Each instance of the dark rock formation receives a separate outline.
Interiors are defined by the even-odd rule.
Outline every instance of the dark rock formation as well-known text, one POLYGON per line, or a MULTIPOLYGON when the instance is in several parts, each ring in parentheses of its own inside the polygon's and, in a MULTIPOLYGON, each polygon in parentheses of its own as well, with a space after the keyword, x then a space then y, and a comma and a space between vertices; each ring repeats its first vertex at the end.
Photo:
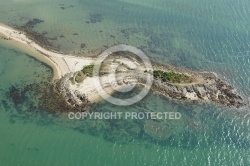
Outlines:
POLYGON ((85 22, 87 23, 97 23, 102 21, 103 19, 102 15, 98 13, 91 13, 90 15, 89 13, 88 21, 85 22))
POLYGON ((86 44, 85 43, 81 43, 80 47, 82 48, 82 49, 86 47, 86 44))
POLYGON ((40 23, 44 22, 44 20, 36 19, 36 18, 32 20, 30 20, 24 25, 22 25, 26 28, 27 28, 31 29, 35 27, 34 26, 40 23))
POLYGON ((88 110, 89 105, 89 101, 86 96, 78 92, 74 92, 77 93, 74 95, 78 98, 76 99, 74 96, 69 90, 70 89, 64 87, 68 87, 68 86, 65 80, 66 79, 68 75, 67 75, 62 78, 62 79, 58 81, 53 85, 50 88, 44 95, 45 97, 46 95, 47 100, 42 100, 45 102, 41 104, 46 109, 52 112, 70 112, 79 111, 83 112, 87 110, 88 110), (75 100, 80 100, 81 102, 81 104, 80 104, 75 100))
POLYGON ((21 104, 23 101, 23 96, 22 96, 20 91, 16 87, 12 86, 9 91, 9 96, 12 100, 15 105, 21 104))
MULTIPOLYGON (((237 108, 244 106, 245 106, 245 104, 243 100, 240 96, 236 94, 234 89, 229 85, 224 82, 215 76, 214 77, 208 76, 207 75, 207 79, 208 79, 214 83, 206 84, 197 84, 190 86, 179 86, 167 83, 164 83, 157 79, 155 80, 154 81, 152 89, 155 91, 157 91, 170 98, 182 101, 188 101, 193 100, 191 101, 206 102, 211 102, 220 104, 225 106, 229 106, 229 107, 233 106, 237 108), (194 97, 195 98, 190 98, 186 95, 191 93, 194 97)), ((206 77, 205 74, 204 77, 206 77)))
POLYGON ((37 32, 33 29, 36 25, 44 22, 44 20, 36 19, 37 18, 28 21, 28 22, 21 26, 15 26, 16 29, 23 31, 28 38, 34 41, 38 44, 50 50, 54 50, 58 51, 59 50, 58 46, 54 46, 50 40, 57 40, 57 37, 50 38, 46 37, 47 32, 45 32, 41 33, 37 32))

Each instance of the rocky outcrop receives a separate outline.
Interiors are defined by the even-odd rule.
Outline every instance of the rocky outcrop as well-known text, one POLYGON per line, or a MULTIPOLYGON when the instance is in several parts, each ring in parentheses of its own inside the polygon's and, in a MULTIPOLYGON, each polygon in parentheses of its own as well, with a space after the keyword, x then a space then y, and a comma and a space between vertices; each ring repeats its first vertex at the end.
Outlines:
MULTIPOLYGON (((154 68, 153 72, 157 70, 165 73, 169 73, 173 72, 177 75, 185 74, 185 76, 190 80, 186 82, 177 82, 173 83, 162 79, 162 76, 158 77, 154 77, 153 84, 151 88, 152 91, 158 92, 171 99, 180 101, 201 103, 215 103, 226 106, 239 108, 245 106, 243 98, 237 94, 233 87, 224 81, 219 78, 215 73, 207 72, 198 72, 190 71, 170 66, 154 65, 154 68)), ((71 73, 66 75, 57 82, 55 86, 56 89, 59 93, 66 101, 66 103, 74 107, 78 108, 82 106, 86 106, 90 103, 96 102, 98 96, 98 92, 93 83, 92 76, 87 76, 82 83, 78 83, 71 80, 73 74, 75 73, 71 73)), ((134 85, 148 87, 147 82, 147 78, 148 74, 152 74, 152 78, 153 76, 152 72, 145 71, 142 67, 138 71, 124 68, 117 70, 119 72, 114 71, 110 73, 103 74, 99 76, 99 80, 102 84, 103 88, 110 89, 114 88, 112 86, 116 87, 125 88, 134 85), (116 78, 113 80, 110 74, 115 74, 116 78)), ((115 62, 111 61, 110 63, 106 63, 105 65, 114 66, 115 62)), ((138 68, 142 65, 138 65, 137 68, 138 68)), ((140 64, 139 62, 136 64, 140 64)))
MULTIPOLYGON (((181 85, 164 82, 158 79, 155 79, 151 88, 152 91, 158 92, 171 99, 180 101, 181 102, 190 102, 205 103, 203 102, 211 103, 215 103, 220 104, 226 106, 239 108, 245 106, 244 100, 241 96, 237 95, 235 90, 229 85, 223 81, 215 75, 210 73, 204 74, 200 73, 204 80, 208 80, 205 83, 181 85)), ((70 75, 66 75, 66 76, 56 83, 55 86, 56 91, 65 99, 68 104, 76 108, 79 108, 83 106, 86 106, 91 103, 88 98, 88 94, 78 91, 72 91, 69 87, 70 82, 69 79, 70 75)), ((138 85, 143 85, 146 81, 141 77, 137 77, 138 85)))
POLYGON ((182 85, 180 86, 168 83, 164 83, 160 80, 159 79, 155 80, 154 81, 152 89, 172 99, 183 101, 191 101, 204 102, 217 103, 226 106, 233 106, 237 108, 244 106, 245 104, 241 96, 237 95, 235 91, 231 86, 224 82, 216 76, 211 77, 211 75, 203 75, 203 77, 207 80, 209 80, 209 83, 199 84, 188 85, 184 86, 182 85))
POLYGON ((75 91, 73 95, 69 88, 69 84, 70 82, 68 80, 70 76, 71 78, 71 74, 67 74, 61 79, 55 83, 54 88, 54 92, 56 92, 63 98, 64 98, 68 105, 70 105, 76 108, 78 108, 80 107, 79 103, 81 103, 81 105, 85 105, 89 103, 89 101, 87 97, 83 94, 78 91, 75 91))

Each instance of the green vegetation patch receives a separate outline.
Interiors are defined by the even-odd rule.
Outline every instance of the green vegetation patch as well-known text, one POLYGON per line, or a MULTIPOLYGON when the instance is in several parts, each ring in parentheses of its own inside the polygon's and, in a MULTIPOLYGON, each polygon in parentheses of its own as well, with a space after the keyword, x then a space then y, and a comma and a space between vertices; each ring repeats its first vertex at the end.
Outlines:
POLYGON ((192 79, 188 76, 184 74, 176 73, 172 71, 170 72, 165 72, 160 70, 157 70, 153 71, 153 73, 154 78, 156 78, 160 79, 164 82, 177 83, 188 83, 192 82, 192 79))
POLYGON ((87 76, 92 77, 93 73, 94 65, 89 65, 87 66, 86 66, 81 70, 83 73, 84 74, 87 76))
POLYGON ((73 76, 68 79, 70 80, 72 84, 78 83, 82 83, 85 79, 87 77, 92 77, 93 73, 92 75, 93 71, 94 65, 87 65, 89 66, 85 66, 82 70, 77 72, 73 74, 73 76))

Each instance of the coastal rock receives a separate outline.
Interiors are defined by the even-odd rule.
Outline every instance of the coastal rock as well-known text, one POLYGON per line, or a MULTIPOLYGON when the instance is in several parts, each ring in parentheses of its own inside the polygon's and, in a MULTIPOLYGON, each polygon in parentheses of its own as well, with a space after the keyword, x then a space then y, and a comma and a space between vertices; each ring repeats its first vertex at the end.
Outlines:
POLYGON ((153 88, 156 92, 157 91, 170 98, 180 100, 187 100, 192 101, 194 100, 200 102, 208 102, 208 101, 231 107, 232 106, 236 107, 237 108, 244 106, 245 104, 243 100, 240 96, 236 94, 235 90, 232 87, 216 77, 211 77, 211 75, 208 75, 210 76, 204 78, 210 81, 210 84, 198 85, 200 84, 195 84, 184 86, 177 88, 173 85, 172 84, 162 83, 162 82, 158 80, 154 80, 153 88))
MULTIPOLYGON (((159 79, 154 79, 153 84, 151 88, 152 91, 158 92, 171 99, 183 102, 188 102, 201 103, 205 102, 214 103, 220 104, 226 106, 239 108, 245 105, 243 100, 230 85, 220 79, 216 75, 209 73, 206 74, 202 73, 190 72, 195 81, 188 83, 174 83, 164 82, 159 79)), ((94 86, 91 86, 92 82, 91 78, 87 78, 86 80, 81 83, 76 83, 76 85, 72 85, 70 78, 73 74, 72 73, 65 76, 58 82, 56 87, 61 94, 63 98, 65 98, 66 102, 72 106, 78 108, 82 106, 86 106, 91 103, 95 102, 95 100, 90 99, 90 96, 94 94, 98 94, 94 86), (88 89, 88 92, 81 90, 83 89, 88 89)), ((142 85, 146 83, 145 75, 141 74, 134 74, 133 72, 129 74, 123 71, 116 76, 119 78, 123 75, 129 77, 129 78, 133 76, 136 78, 135 81, 131 79, 117 80, 117 84, 125 87, 134 84, 142 85), (126 80, 131 80, 127 82, 126 80)), ((105 80, 108 81, 107 73, 100 76, 100 79, 107 77, 105 80)), ((108 89, 111 85, 105 83, 104 87, 108 89)))

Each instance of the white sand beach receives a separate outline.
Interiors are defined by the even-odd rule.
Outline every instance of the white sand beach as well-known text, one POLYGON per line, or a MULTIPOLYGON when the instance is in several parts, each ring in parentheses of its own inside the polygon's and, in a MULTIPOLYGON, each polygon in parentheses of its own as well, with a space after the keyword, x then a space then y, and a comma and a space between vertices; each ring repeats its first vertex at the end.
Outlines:
POLYGON ((53 78, 54 80, 62 78, 65 74, 81 70, 84 66, 89 65, 93 62, 93 58, 79 57, 78 57, 71 55, 66 55, 47 50, 39 45, 34 41, 30 40, 23 32, 16 30, 3 24, 0 24, 0 33, 1 43, 6 44, 10 47, 18 49, 34 57, 40 61, 50 66, 53 70, 54 75, 53 78))

